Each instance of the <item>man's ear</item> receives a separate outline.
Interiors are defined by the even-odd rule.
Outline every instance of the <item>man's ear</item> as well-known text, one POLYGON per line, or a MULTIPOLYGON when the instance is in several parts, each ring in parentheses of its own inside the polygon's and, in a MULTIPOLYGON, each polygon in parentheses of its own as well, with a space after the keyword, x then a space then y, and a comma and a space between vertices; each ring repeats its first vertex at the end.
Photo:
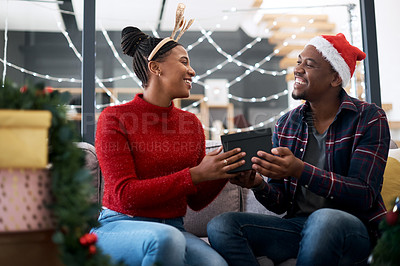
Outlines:
POLYGON ((148 68, 151 73, 155 75, 157 75, 161 72, 160 68, 159 63, 154 61, 150 61, 148 64, 148 68))
POLYGON ((338 73, 336 71, 334 74, 334 77, 331 83, 332 87, 336 87, 341 86, 343 81, 342 80, 342 79, 338 73))

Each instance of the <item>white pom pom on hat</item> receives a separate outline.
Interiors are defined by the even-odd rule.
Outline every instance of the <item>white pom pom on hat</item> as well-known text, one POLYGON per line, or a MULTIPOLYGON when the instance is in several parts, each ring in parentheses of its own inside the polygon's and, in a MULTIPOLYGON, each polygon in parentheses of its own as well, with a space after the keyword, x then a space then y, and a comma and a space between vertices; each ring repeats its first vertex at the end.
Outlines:
POLYGON ((307 45, 311 45, 315 47, 332 66, 342 79, 342 86, 346 87, 350 80, 355 70, 356 65, 356 61, 360 61, 366 58, 366 54, 356 47, 350 44, 342 33, 335 35, 323 35, 315 37, 309 41, 307 45))

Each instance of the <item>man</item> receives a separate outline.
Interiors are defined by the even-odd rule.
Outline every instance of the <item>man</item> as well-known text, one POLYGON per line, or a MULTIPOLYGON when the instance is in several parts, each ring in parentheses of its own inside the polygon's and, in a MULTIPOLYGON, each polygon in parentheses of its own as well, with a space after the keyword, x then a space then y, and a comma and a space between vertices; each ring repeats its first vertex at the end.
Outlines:
POLYGON ((360 101, 347 95, 343 89, 349 81, 355 69, 356 62, 365 58, 366 54, 348 43, 343 34, 334 36, 322 35, 312 39, 300 54, 294 72, 295 78, 293 98, 306 100, 303 104, 281 117, 276 124, 273 139, 274 147, 270 154, 262 151, 252 158, 253 168, 258 174, 249 177, 244 175, 239 179, 230 182, 252 189, 257 199, 268 209, 278 214, 287 213, 283 219, 276 216, 248 213, 225 213, 213 219, 208 226, 208 232, 211 245, 225 258, 230 265, 258 265, 256 256, 267 256, 277 264, 291 258, 297 258, 297 265, 350 265, 365 264, 378 235, 378 224, 385 214, 386 210, 380 194, 389 146, 390 135, 387 120, 384 111, 375 105, 360 101), (261 175, 269 178, 266 183, 261 175))

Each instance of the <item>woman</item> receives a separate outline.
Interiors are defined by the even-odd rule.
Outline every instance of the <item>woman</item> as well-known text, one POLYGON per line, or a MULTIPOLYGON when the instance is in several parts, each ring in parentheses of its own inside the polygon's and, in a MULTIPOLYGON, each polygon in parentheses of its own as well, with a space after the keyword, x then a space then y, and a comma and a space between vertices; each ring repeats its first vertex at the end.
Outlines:
POLYGON ((202 240, 185 231, 183 227, 183 219, 188 205, 195 210, 200 210, 209 204, 223 188, 228 179, 237 176, 226 172, 244 164, 242 158, 245 154, 239 150, 235 150, 220 154, 222 147, 205 156, 205 137, 201 123, 194 114, 175 108, 172 100, 176 98, 185 98, 189 96, 193 77, 196 72, 190 67, 188 53, 181 45, 172 39, 166 40, 155 49, 162 39, 151 37, 134 27, 126 27, 122 32, 121 46, 125 54, 133 57, 133 68, 144 88, 143 94, 139 94, 130 102, 105 109, 98 120, 95 146, 104 179, 103 209, 99 217, 100 227, 93 230, 98 236, 98 245, 116 261, 121 260, 130 265, 227 265, 223 258, 202 240))

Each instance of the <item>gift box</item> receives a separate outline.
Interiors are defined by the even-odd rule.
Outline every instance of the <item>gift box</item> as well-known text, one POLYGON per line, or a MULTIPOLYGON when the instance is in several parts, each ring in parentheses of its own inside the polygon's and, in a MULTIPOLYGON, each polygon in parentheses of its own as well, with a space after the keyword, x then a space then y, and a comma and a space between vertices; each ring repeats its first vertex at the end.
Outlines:
POLYGON ((270 128, 263 128, 261 129, 231 134, 225 135, 221 135, 221 141, 225 152, 226 152, 235 148, 241 148, 241 151, 246 153, 246 156, 240 160, 245 160, 245 164, 239 167, 227 172, 229 173, 233 173, 250 170, 252 169, 251 157, 257 157, 257 151, 264 151, 270 153, 272 146, 272 132, 270 128))
POLYGON ((51 124, 51 113, 48 111, 34 111, 12 110, 0 110, 0 168, 46 168, 48 161, 48 130, 51 124))
POLYGON ((55 228, 55 218, 48 206, 52 203, 51 186, 51 178, 49 170, 43 169, 0 169, 0 208, 1 212, 0 223, 0 233, 9 232, 18 232, 44 230, 50 230, 55 228))
POLYGON ((26 265, 35 266, 67 266, 61 262, 57 245, 52 240, 53 230, 46 230, 44 231, 24 232, 4 233, 0 233, 0 264, 6 266, 28 266, 26 265))

